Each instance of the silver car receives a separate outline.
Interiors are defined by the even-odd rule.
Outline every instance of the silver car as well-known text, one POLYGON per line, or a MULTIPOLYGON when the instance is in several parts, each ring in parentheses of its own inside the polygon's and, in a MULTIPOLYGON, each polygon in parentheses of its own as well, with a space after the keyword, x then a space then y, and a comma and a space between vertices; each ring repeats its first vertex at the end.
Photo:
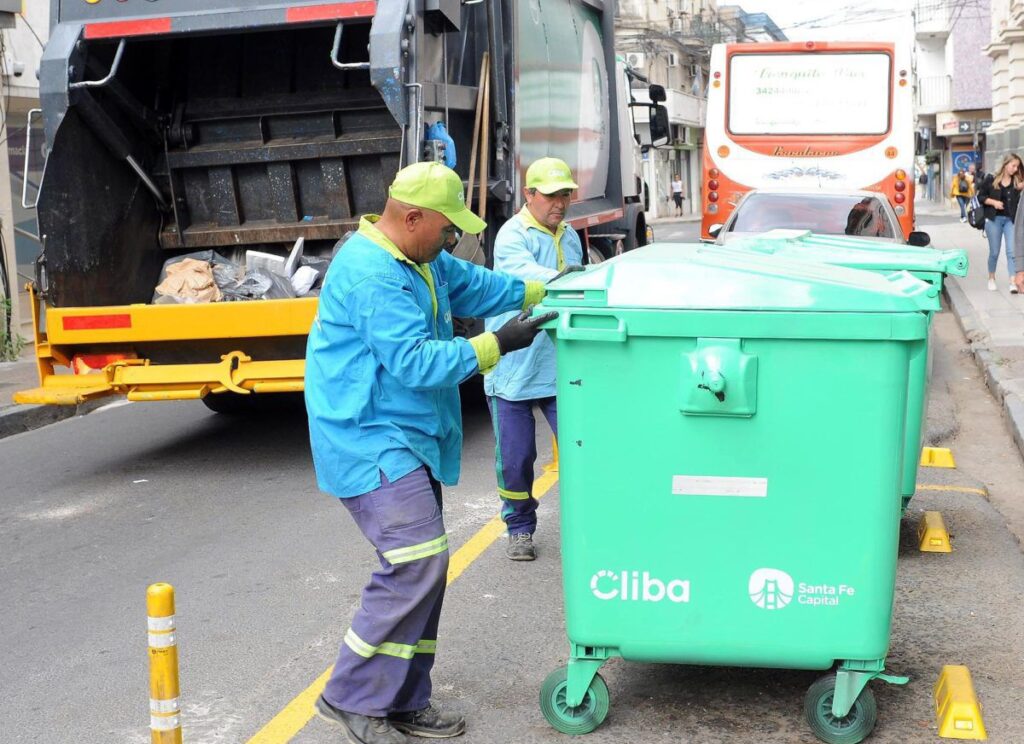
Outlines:
POLYGON ((805 230, 824 235, 847 235, 893 243, 926 246, 931 242, 928 233, 915 231, 905 240, 895 213, 887 200, 876 192, 863 191, 841 192, 824 192, 753 190, 745 195, 723 225, 711 227, 711 233, 717 244, 725 244, 738 237, 762 233, 776 229, 805 230))

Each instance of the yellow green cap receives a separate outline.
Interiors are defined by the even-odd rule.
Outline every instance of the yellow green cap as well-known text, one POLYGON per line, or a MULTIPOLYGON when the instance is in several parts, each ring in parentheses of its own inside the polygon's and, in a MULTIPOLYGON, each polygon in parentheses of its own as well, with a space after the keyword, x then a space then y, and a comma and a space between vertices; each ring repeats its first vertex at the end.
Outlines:
POLYGON ((409 205, 439 212, 449 219, 458 229, 471 234, 478 234, 486 228, 486 223, 466 207, 462 181, 454 171, 440 163, 431 161, 412 164, 399 171, 389 189, 389 197, 409 205))
POLYGON ((580 187, 573 181, 570 167, 563 161, 556 158, 547 157, 539 159, 530 165, 526 173, 526 187, 536 189, 545 195, 566 189, 574 190, 580 187))

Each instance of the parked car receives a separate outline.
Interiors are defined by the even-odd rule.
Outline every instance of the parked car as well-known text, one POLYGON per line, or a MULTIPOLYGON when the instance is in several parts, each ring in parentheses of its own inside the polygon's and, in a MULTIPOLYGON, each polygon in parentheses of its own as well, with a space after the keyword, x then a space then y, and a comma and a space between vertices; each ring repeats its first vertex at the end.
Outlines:
POLYGON ((895 213, 887 201, 873 192, 863 191, 848 192, 752 190, 745 195, 723 225, 712 225, 710 231, 717 244, 725 244, 738 237, 761 233, 776 229, 802 229, 825 235, 847 235, 915 246, 926 246, 931 242, 928 233, 913 231, 905 240, 895 213))

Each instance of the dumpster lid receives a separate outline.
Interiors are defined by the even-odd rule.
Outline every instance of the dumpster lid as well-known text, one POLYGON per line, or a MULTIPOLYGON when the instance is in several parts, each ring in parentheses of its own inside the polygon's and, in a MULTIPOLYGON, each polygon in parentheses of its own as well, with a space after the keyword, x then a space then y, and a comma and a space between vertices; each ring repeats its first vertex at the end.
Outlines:
POLYGON ((841 235, 816 235, 807 230, 775 229, 759 235, 747 235, 728 241, 722 248, 754 251, 768 255, 774 255, 875 271, 900 270, 930 272, 964 277, 968 273, 968 259, 963 249, 943 250, 841 235))
POLYGON ((748 251, 726 250, 718 246, 662 243, 636 249, 584 271, 569 274, 549 286, 544 307, 604 307, 697 310, 728 310, 796 312, 893 313, 929 311, 939 288, 904 271, 884 274, 748 251))

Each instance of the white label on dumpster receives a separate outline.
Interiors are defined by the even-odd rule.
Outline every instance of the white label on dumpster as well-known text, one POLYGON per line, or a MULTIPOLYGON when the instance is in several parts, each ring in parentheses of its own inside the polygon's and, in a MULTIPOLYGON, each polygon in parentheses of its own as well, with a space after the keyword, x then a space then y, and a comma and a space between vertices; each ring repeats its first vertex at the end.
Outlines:
POLYGON ((767 496, 768 478, 674 475, 673 479, 672 490, 673 495, 698 496, 750 497, 763 498, 767 496))

